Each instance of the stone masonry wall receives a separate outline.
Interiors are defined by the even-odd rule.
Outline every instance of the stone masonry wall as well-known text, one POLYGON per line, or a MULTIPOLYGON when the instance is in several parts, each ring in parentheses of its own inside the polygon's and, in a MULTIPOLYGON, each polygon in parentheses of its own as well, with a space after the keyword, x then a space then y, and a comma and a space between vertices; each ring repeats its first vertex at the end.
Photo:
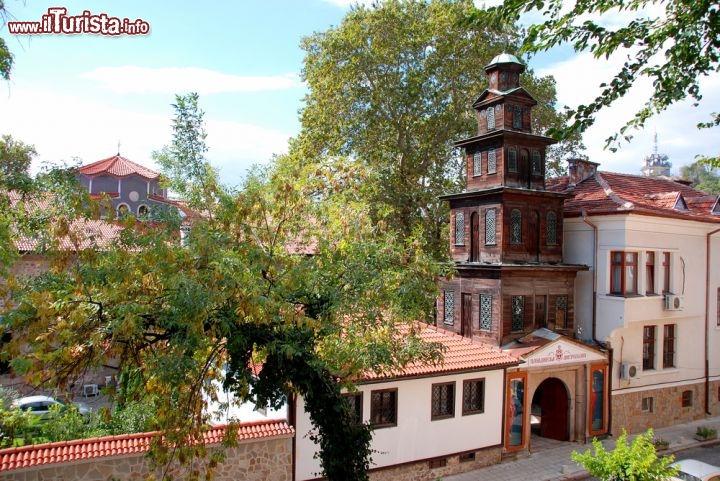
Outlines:
POLYGON ((437 462, 445 458, 447 464, 441 467, 431 468, 429 460, 414 463, 410 463, 388 468, 371 471, 370 476, 370 481, 434 481, 450 475, 462 473, 483 467, 499 463, 501 460, 502 448, 499 446, 476 451, 474 460, 464 461, 460 461, 460 455, 454 455, 443 458, 437 458, 437 462))
MULTIPOLYGON (((151 472, 148 460, 144 453, 130 455, 122 455, 97 458, 81 461, 47 464, 36 467, 17 469, 0 472, 0 481, 144 481, 151 472)), ((227 449, 225 461, 216 466, 214 481, 292 481, 292 437, 277 437, 275 438, 241 442, 238 446, 227 449)), ((187 468, 173 469, 174 479, 189 479, 187 468)), ((200 474, 200 479, 204 479, 204 464, 196 467, 200 474)), ((160 471, 155 471, 156 480, 162 478, 160 471)))
MULTIPOLYGON (((636 433, 645 431, 648 427, 657 428, 665 427, 700 419, 705 418, 705 383, 694 384, 620 394, 613 394, 611 398, 612 406, 612 434, 620 434, 623 428, 629 433, 636 433), (692 406, 682 407, 682 398, 684 390, 692 392, 692 406), (642 398, 652 398, 652 412, 642 410, 642 398)), ((720 381, 710 382, 710 412, 717 416, 720 412, 719 395, 720 381)))

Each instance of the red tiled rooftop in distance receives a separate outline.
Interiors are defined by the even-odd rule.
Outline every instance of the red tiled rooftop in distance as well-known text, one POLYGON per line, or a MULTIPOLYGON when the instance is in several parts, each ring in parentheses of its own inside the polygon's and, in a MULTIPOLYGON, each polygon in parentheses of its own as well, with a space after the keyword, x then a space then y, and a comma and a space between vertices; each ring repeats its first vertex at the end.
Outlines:
POLYGON ((581 215, 583 211, 592 214, 634 213, 668 217, 678 217, 703 221, 720 222, 720 216, 711 212, 717 198, 696 190, 682 183, 667 179, 608 172, 599 172, 572 187, 567 177, 549 180, 546 185, 548 190, 573 193, 573 197, 566 200, 564 206, 566 215, 573 216, 581 215), (681 202, 681 195, 688 208, 682 209, 676 208, 681 202))
POLYGON ((428 343, 438 343, 444 346, 445 350, 442 362, 438 364, 424 363, 411 363, 399 372, 386 375, 379 375, 370 372, 364 376, 364 380, 375 380, 457 372, 493 368, 502 368, 515 365, 519 363, 518 359, 489 344, 474 340, 435 326, 417 323, 420 330, 418 334, 421 339, 428 343))
POLYGON ((108 174, 117 177, 124 177, 132 175, 138 175, 150 180, 155 179, 159 177, 159 173, 156 172, 119 155, 100 160, 87 165, 81 166, 79 169, 80 173, 89 176, 95 176, 103 174, 108 174))
MULTIPOLYGON (((151 441, 159 433, 138 433, 89 439, 85 439, 20 447, 0 450, 0 471, 10 470, 61 462, 69 462, 108 456, 148 452, 151 441)), ((238 427, 237 440, 239 442, 262 438, 281 437, 293 437, 294 429, 282 420, 274 420, 242 424, 238 427)), ((217 426, 207 431, 204 436, 206 444, 214 444, 222 441, 226 426, 217 426)))

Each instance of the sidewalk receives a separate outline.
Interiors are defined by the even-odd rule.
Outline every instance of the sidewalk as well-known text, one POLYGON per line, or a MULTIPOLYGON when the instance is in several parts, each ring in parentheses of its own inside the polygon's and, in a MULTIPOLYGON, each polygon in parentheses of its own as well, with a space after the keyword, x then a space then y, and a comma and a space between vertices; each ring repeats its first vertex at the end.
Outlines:
MULTIPOLYGON (((588 475, 585 470, 571 461, 570 455, 573 450, 584 452, 592 447, 590 443, 584 444, 569 442, 531 453, 528 457, 515 460, 511 460, 495 465, 461 474, 442 477, 444 481, 479 481, 483 480, 504 481, 513 481, 521 479, 527 481, 564 481, 582 479, 588 475)), ((714 417, 654 430, 655 438, 661 438, 670 442, 669 448, 661 454, 673 454, 679 451, 704 444, 720 443, 718 439, 702 443, 693 438, 697 427, 702 425, 715 428, 720 433, 720 417, 714 417)), ((607 450, 614 448, 616 437, 614 436, 602 441, 607 450)))

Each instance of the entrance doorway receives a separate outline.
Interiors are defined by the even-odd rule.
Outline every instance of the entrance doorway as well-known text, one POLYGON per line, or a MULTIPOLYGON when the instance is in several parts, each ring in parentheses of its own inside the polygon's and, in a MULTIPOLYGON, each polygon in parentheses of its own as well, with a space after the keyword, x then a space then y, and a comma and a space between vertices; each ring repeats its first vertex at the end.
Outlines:
POLYGON ((563 382, 557 378, 548 378, 539 385, 533 396, 531 406, 531 429, 534 434, 551 439, 563 441, 569 440, 569 394, 563 382))

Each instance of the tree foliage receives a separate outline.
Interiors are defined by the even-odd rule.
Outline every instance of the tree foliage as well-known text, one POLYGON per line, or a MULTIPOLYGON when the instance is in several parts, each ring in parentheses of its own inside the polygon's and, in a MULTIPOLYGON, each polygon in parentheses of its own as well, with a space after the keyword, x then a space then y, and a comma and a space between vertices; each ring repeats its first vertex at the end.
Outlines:
MULTIPOLYGON (((424 242, 439 259, 447 256, 447 207, 437 196, 463 189, 463 161, 452 142, 476 134, 477 125, 471 104, 488 85, 484 68, 494 56, 504 51, 515 51, 520 39, 516 26, 503 22, 470 27, 460 21, 474 10, 471 0, 388 0, 369 7, 354 6, 338 26, 305 38, 301 45, 306 53, 302 75, 309 89, 301 115, 302 131, 294 147, 301 151, 304 163, 328 156, 349 156, 369 169, 369 182, 363 186, 363 195, 374 206, 373 218, 393 224, 403 238, 422 229, 424 242)), ((524 86, 538 101, 536 131, 541 134, 547 127, 561 125, 562 119, 552 108, 555 101, 555 85, 552 77, 538 78, 529 70, 522 80, 524 86)), ((571 144, 578 148, 577 137, 571 144)))
POLYGON ((680 167, 680 177, 690 182, 693 187, 708 194, 720 194, 720 175, 718 175, 718 167, 709 166, 706 161, 700 160, 691 164, 680 167))
MULTIPOLYGON (((14 369, 35 384, 55 383, 65 389, 83 372, 111 362, 119 364, 121 372, 117 403, 127 406, 144 399, 156 413, 152 429, 166 430, 165 444, 154 451, 158 462, 204 454, 201 429, 210 418, 205 405, 217 397, 220 384, 239 400, 274 406, 293 396, 303 396, 317 432, 324 475, 333 480, 365 479, 369 458, 369 426, 353 426, 340 392, 367 371, 386 372, 413 360, 438 361, 438 348, 422 344, 414 334, 413 321, 425 318, 426 298, 434 298, 438 267, 413 238, 399 239, 392 229, 373 223, 367 206, 356 192, 366 180, 363 166, 352 162, 330 161, 303 166, 288 158, 278 158, 274 165, 253 171, 236 193, 214 183, 212 170, 206 167, 207 160, 186 150, 183 146, 196 145, 195 153, 205 153, 200 122, 178 129, 162 166, 171 182, 182 181, 190 193, 197 192, 192 231, 182 243, 178 234, 181 218, 169 215, 160 222, 139 222, 131 216, 122 221, 123 230, 110 247, 75 250, 36 279, 9 278, 15 307, 4 314, 14 337, 8 350, 14 369), (178 442, 184 449, 162 448, 178 442), (182 178, 174 172, 191 173, 182 178)), ((183 119, 202 119, 195 95, 177 97, 175 126, 183 119)), ((37 228, 50 232, 60 232, 53 217, 37 228)))
MULTIPOLYGON (((486 12, 478 11, 469 17, 474 24, 483 24, 490 20, 517 21, 521 14, 535 11, 542 16, 544 22, 529 26, 521 48, 523 52, 534 53, 547 50, 562 44, 569 44, 577 51, 589 51, 597 58, 607 58, 616 53, 625 53, 627 59, 614 77, 600 84, 601 92, 589 105, 580 105, 568 112, 569 123, 565 127, 551 130, 552 135, 561 138, 583 131, 593 124, 596 113, 612 105, 628 93, 633 84, 641 77, 647 77, 653 81, 653 91, 641 109, 616 133, 607 139, 607 146, 616 146, 620 138, 629 138, 628 130, 643 127, 648 118, 663 111, 676 102, 689 98, 697 105, 702 99, 700 79, 720 70, 720 12, 714 2, 694 2, 690 0, 665 0, 659 3, 652 0, 637 0, 629 3, 621 0, 583 0, 574 2, 569 9, 561 0, 505 0, 501 6, 491 8, 486 12), (632 19, 618 27, 616 17, 607 18, 619 12, 632 19), (661 5, 665 9, 660 13, 655 15, 650 7, 661 5)), ((707 122, 700 123, 698 127, 712 127, 720 124, 720 113, 715 112, 707 122)))
POLYGON ((664 456, 658 457, 653 442, 653 430, 649 429, 646 433, 637 435, 628 445, 627 434, 624 430, 615 443, 615 448, 610 451, 606 450, 601 441, 595 438, 592 442, 593 452, 588 450, 584 453, 573 451, 571 455, 572 460, 582 466, 593 476, 602 481, 624 480, 631 481, 654 481, 667 479, 677 473, 677 469, 669 465, 674 461, 673 456, 664 456))
MULTIPOLYGON (((13 64, 13 57, 5 40, 0 36, 0 77, 5 80, 9 80, 11 71, 13 64)), ((4 27, 7 21, 8 14, 4 6, 4 2, 0 0, 0 21, 4 27)))

